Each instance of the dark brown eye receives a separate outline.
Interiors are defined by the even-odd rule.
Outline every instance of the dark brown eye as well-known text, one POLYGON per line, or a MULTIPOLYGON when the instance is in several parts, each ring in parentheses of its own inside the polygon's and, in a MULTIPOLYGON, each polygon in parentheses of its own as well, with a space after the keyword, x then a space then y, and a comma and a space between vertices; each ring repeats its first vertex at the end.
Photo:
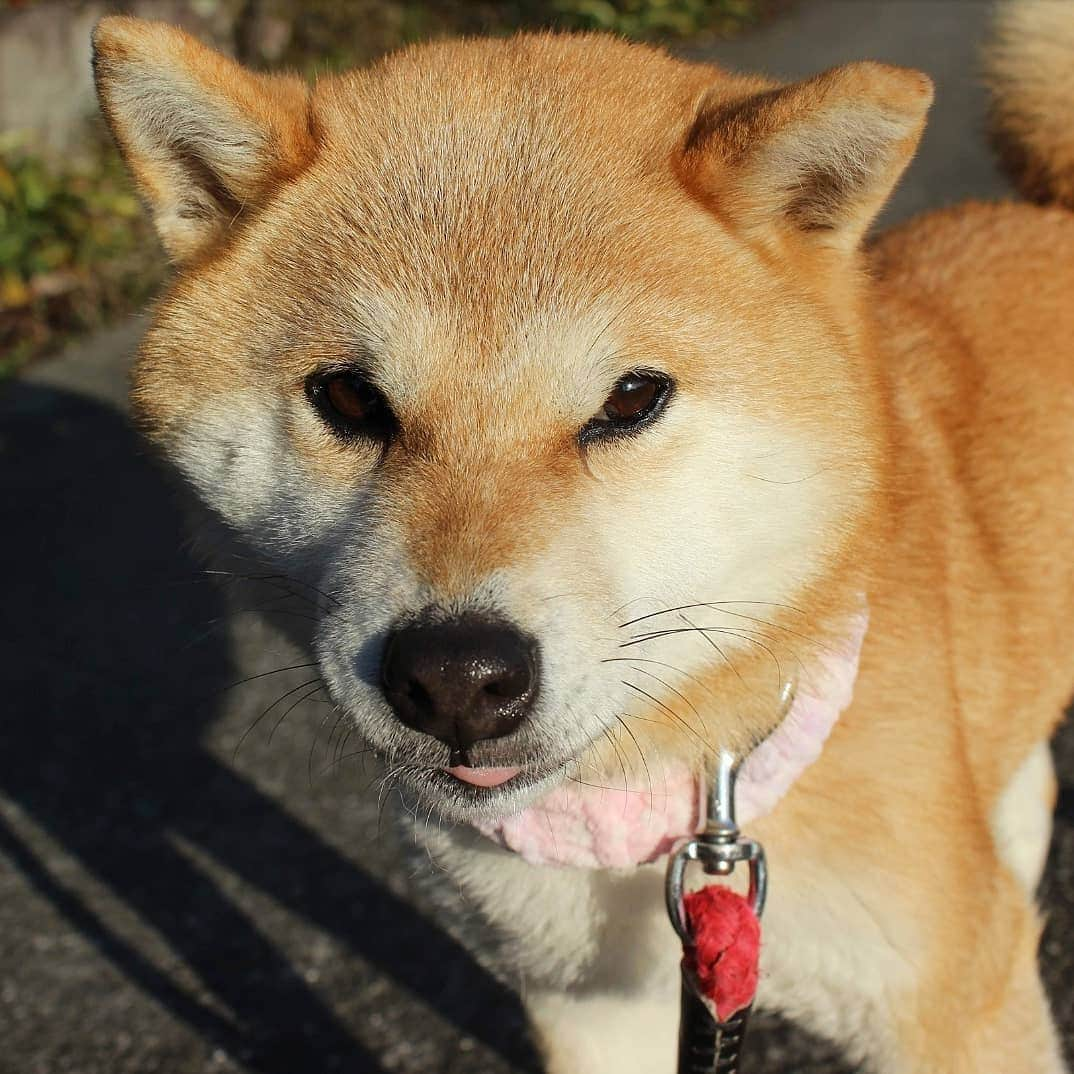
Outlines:
POLYGON ((580 439, 584 443, 595 439, 632 433, 658 416, 671 396, 674 383, 666 375, 650 371, 633 371, 620 378, 598 412, 581 430, 580 439))
POLYGON ((322 417, 343 438, 362 437, 387 443, 396 432, 396 420, 384 396, 364 373, 354 370, 342 370, 315 374, 307 380, 306 389, 307 395, 322 417))

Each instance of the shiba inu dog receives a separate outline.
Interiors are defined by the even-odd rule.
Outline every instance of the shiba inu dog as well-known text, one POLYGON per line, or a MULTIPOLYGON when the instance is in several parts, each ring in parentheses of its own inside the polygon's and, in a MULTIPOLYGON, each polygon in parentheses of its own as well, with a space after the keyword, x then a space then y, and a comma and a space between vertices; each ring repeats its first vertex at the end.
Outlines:
POLYGON ((745 756, 740 814, 767 849, 775 881, 766 916, 759 1001, 802 1020, 886 1074, 1054 1074, 1064 1068, 1035 961, 1040 926, 1032 898, 1047 846, 1055 781, 1046 744, 1074 687, 1068 624, 1074 604, 1074 300, 1074 6, 1036 1, 1005 5, 993 64, 999 130, 1013 168, 1044 205, 971 205, 935 213, 863 247, 863 235, 914 152, 932 95, 928 78, 913 71, 859 62, 789 86, 727 72, 605 37, 539 35, 421 45, 311 87, 294 77, 253 73, 165 25, 110 16, 95 31, 95 67, 102 106, 178 271, 142 347, 133 400, 145 428, 215 516, 257 553, 322 594, 313 646, 332 695, 414 805, 408 828, 488 922, 488 958, 525 975, 527 1005, 552 1073, 670 1072, 677 1026, 677 953, 662 906, 662 855, 696 824, 696 780, 720 747, 745 756))

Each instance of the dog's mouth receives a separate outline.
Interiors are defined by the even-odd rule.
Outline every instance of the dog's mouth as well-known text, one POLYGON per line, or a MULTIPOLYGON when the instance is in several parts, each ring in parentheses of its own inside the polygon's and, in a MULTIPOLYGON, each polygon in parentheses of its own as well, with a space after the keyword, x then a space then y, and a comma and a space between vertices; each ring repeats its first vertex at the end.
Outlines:
POLYGON ((389 766, 396 781, 444 815, 460 820, 481 816, 486 818, 510 815, 529 805, 565 780, 575 762, 574 757, 563 760, 505 765, 482 766, 467 764, 433 766, 419 763, 389 766))
POLYGON ((560 761, 519 765, 481 767, 468 765, 458 765, 430 770, 426 768, 422 773, 427 790, 438 791, 454 802, 464 802, 477 806, 491 806, 511 800, 518 800, 520 796, 551 785, 561 780, 571 762, 565 759, 560 761))

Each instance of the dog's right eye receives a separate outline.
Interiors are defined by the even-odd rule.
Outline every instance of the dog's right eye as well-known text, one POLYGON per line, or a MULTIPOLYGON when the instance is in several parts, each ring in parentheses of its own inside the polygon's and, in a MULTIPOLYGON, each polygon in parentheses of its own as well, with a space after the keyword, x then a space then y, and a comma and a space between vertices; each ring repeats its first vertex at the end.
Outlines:
POLYGON ((638 370, 626 374, 618 380, 599 411, 580 431, 579 440, 583 445, 595 440, 633 434, 658 417, 668 402, 675 386, 670 377, 650 370, 638 370))
POLYGON ((360 437, 386 443, 394 436, 397 426, 395 417, 385 397, 363 372, 354 370, 337 370, 313 375, 306 382, 306 394, 323 419, 337 434, 345 438, 360 437))

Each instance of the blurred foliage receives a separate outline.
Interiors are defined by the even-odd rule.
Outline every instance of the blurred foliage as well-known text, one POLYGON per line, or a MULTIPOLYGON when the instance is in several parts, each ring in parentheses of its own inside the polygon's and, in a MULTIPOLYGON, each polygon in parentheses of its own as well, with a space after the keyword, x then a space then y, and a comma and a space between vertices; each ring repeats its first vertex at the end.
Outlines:
POLYGON ((637 39, 680 38, 706 33, 726 36, 737 32, 777 5, 780 0, 420 0, 411 3, 388 0, 309 0, 299 5, 290 0, 247 0, 237 22, 237 47, 244 61, 266 66, 285 63, 310 73, 349 67, 407 42, 449 34, 499 34, 521 29, 547 28, 606 31, 637 39))
POLYGON ((553 6, 560 24, 572 29, 589 29, 613 32, 636 38, 650 38, 654 36, 687 36, 706 31, 727 34, 738 30, 757 18, 761 6, 757 0, 556 0, 553 6))
MULTIPOLYGON (((101 141, 75 163, 35 152, 28 140, 0 133, 0 379, 37 354, 60 345, 68 335, 93 328, 144 303, 164 277, 164 260, 116 152, 101 141)), ((505 33, 519 29, 549 27, 613 32, 634 38, 679 38, 706 33, 725 35, 738 31, 783 0, 305 0, 189 0, 201 17, 221 15, 230 27, 231 43, 240 60, 261 67, 292 66, 309 74, 356 65, 410 41, 450 34, 505 33)), ((51 0, 0 0, 0 12, 47 6, 51 0)))
POLYGON ((124 312, 145 300, 161 277, 158 249, 114 149, 97 145, 77 163, 62 164, 33 152, 25 141, 10 134, 0 137, 0 377, 11 372, 29 358, 61 341, 65 335, 98 326, 115 313, 124 312))

